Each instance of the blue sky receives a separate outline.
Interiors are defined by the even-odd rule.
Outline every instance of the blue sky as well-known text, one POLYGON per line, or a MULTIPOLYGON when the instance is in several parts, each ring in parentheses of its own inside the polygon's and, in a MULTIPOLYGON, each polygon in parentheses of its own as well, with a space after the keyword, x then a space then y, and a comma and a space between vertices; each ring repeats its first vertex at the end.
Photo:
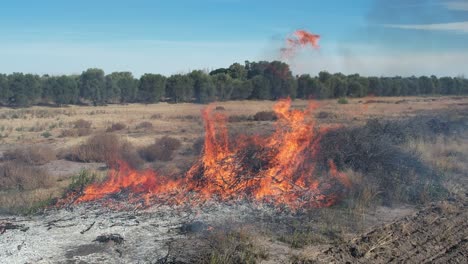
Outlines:
POLYGON ((17 0, 13 1, 3 1, 0 7, 0 72, 24 72, 58 74, 78 73, 89 67, 103 68, 106 72, 119 71, 131 71, 137 76, 147 72, 156 72, 168 75, 198 69, 210 69, 228 66, 234 62, 280 59, 279 50, 283 45, 285 37, 296 29, 305 29, 322 36, 319 50, 305 49, 289 62, 295 74, 306 73, 316 74, 321 70, 368 75, 468 75, 468 0, 352 0, 326 0, 274 1, 227 0, 119 1, 96 0, 64 1, 55 0, 32 1, 17 0))

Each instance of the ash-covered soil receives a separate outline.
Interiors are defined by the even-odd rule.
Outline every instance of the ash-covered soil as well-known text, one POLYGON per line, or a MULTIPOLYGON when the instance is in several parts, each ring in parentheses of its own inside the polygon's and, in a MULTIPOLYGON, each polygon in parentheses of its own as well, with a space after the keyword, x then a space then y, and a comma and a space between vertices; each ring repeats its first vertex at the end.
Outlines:
MULTIPOLYGON (((200 209, 188 208, 155 207, 143 210, 117 211, 98 204, 84 204, 65 209, 49 210, 40 215, 25 217, 0 217, 0 263, 171 263, 176 260, 180 263, 192 263, 192 257, 198 254, 202 237, 227 223, 233 226, 249 225, 251 230, 272 224, 264 222, 280 218, 291 219, 291 215, 286 216, 270 207, 261 207, 240 203, 236 205, 207 204, 200 209), (10 223, 9 227, 1 229, 5 223, 10 223)), ((258 263, 385 263, 389 262, 440 263, 466 263, 468 257, 468 202, 450 200, 433 204, 419 211, 398 208, 390 209, 380 208, 369 215, 370 225, 375 224, 378 217, 381 224, 384 218, 393 219, 391 223, 376 226, 370 231, 342 243, 311 246, 297 249, 273 239, 267 239, 263 233, 256 238, 265 252, 265 258, 258 263)))
MULTIPOLYGON (((171 241, 183 238, 187 233, 200 232, 208 232, 212 223, 217 223, 221 221, 240 222, 254 222, 252 217, 259 216, 258 209, 245 205, 228 206, 224 205, 205 205, 203 209, 156 207, 144 210, 116 211, 102 205, 94 204, 85 204, 66 209, 50 210, 41 215, 26 217, 12 217, 0 216, 0 263, 154 263, 166 257, 169 250, 168 246, 171 241), (1 229, 7 224, 18 227, 1 229)), ((275 213, 271 208, 262 208, 262 215, 275 213)))
POLYGON ((389 224, 378 227, 343 244, 330 247, 322 252, 314 259, 310 259, 303 262, 310 263, 390 263, 468 263, 468 203, 466 198, 464 202, 452 200, 435 203, 411 216, 405 217, 389 224))

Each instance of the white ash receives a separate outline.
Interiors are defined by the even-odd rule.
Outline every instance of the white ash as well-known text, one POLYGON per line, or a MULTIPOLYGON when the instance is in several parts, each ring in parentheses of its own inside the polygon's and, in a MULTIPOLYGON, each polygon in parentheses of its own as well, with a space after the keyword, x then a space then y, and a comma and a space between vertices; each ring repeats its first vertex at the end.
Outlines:
POLYGON ((171 241, 184 237, 187 223, 203 223, 201 227, 213 225, 227 221, 239 222, 246 221, 250 222, 263 216, 270 217, 277 213, 270 207, 253 206, 245 203, 233 205, 210 203, 196 208, 182 207, 157 206, 143 210, 125 211, 115 211, 97 203, 90 203, 74 206, 69 209, 60 209, 48 210, 44 214, 26 217, 0 216, 0 222, 9 222, 23 225, 29 229, 25 231, 17 230, 6 230, 4 234, 0 235, 0 263, 154 263, 168 254, 168 245, 171 241), (117 234, 123 237, 124 241, 120 244, 111 241, 104 243, 95 241, 98 236, 107 234, 117 234))

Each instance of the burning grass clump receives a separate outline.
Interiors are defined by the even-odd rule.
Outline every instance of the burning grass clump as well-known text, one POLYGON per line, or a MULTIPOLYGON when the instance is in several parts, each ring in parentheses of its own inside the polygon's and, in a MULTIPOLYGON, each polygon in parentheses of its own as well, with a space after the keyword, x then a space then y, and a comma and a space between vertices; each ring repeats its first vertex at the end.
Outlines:
POLYGON ((73 147, 62 154, 62 157, 70 161, 85 162, 103 162, 110 166, 117 166, 117 161, 122 160, 124 161, 133 168, 137 168, 142 167, 143 163, 136 150, 129 142, 121 141, 116 134, 108 133, 101 133, 103 134, 98 134, 88 139, 84 144, 73 147))
POLYGON ((152 144, 143 148, 139 152, 141 157, 147 161, 152 162, 156 160, 164 161, 168 161, 172 160, 174 151, 181 147, 181 141, 175 138, 167 136, 163 136, 165 137, 158 139, 152 144))
POLYGON ((25 164, 32 165, 42 165, 50 162, 56 159, 56 151, 49 146, 39 145, 35 145, 37 146, 32 146, 14 149, 5 151, 3 155, 3 159, 6 160, 21 162, 25 164))

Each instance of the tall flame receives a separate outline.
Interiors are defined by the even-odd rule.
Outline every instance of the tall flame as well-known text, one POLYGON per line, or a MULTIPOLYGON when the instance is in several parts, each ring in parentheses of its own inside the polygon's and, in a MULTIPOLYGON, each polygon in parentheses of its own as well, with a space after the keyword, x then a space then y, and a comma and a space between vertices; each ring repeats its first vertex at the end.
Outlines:
POLYGON ((338 171, 334 163, 330 160, 328 173, 316 173, 315 168, 320 139, 326 129, 317 129, 312 113, 317 106, 312 101, 306 110, 291 110, 291 99, 285 99, 279 101, 273 108, 278 118, 275 132, 269 136, 251 136, 241 135, 232 140, 229 136, 226 116, 217 112, 213 112, 213 105, 209 106, 202 111, 205 130, 205 140, 203 154, 184 176, 177 180, 160 175, 153 170, 137 171, 120 161, 118 167, 111 170, 105 182, 88 186, 75 202, 83 202, 104 198, 128 191, 130 203, 142 201, 147 205, 157 201, 172 204, 192 203, 196 204, 211 200, 226 201, 244 199, 252 201, 265 202, 276 205, 286 205, 293 209, 304 207, 320 207, 332 205, 339 196, 339 192, 333 191, 338 186, 345 188, 351 184, 344 173, 338 171))

